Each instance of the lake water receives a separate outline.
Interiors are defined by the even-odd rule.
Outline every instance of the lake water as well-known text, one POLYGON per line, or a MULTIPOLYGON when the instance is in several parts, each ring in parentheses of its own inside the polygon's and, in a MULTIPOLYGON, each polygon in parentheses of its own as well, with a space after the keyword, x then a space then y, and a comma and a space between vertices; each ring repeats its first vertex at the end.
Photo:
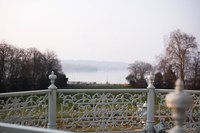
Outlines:
POLYGON ((128 73, 128 71, 127 70, 124 70, 120 71, 104 71, 88 72, 65 72, 66 75, 69 79, 69 81, 76 81, 91 82, 102 83, 106 83, 107 81, 112 84, 121 84, 128 83, 125 78, 127 77, 128 73))

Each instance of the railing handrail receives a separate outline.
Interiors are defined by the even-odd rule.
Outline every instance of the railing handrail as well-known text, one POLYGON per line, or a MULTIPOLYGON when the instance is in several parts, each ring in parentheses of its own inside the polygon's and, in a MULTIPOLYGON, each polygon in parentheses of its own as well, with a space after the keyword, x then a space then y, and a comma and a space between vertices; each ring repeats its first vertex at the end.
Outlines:
MULTIPOLYGON (((174 92, 176 90, 172 89, 155 89, 155 92, 165 93, 174 92)), ((200 94, 200 91, 198 90, 185 90, 183 91, 191 94, 200 94)))
MULTIPOLYGON (((67 92, 71 93, 82 92, 92 93, 97 92, 142 92, 147 93, 149 90, 145 88, 138 88, 134 89, 136 88, 130 89, 123 88, 117 89, 64 89, 60 88, 62 89, 57 89, 57 92, 67 92)), ((13 92, 4 93, 0 93, 0 97, 17 96, 23 96, 31 94, 45 94, 51 91, 47 89, 45 90, 39 90, 29 91, 13 92)), ((157 89, 156 87, 155 92, 166 93, 172 92, 175 90, 173 89, 157 89)), ((185 92, 196 94, 200 94, 200 91, 196 90, 185 90, 185 92)))
POLYGON ((116 92, 114 93, 121 92, 142 92, 147 93, 149 90, 145 88, 141 89, 58 89, 57 92, 73 93, 82 92, 88 93, 103 92, 116 92))
POLYGON ((12 133, 20 133, 18 132, 23 133, 28 133, 26 132, 31 133, 73 133, 68 131, 63 131, 48 129, 35 127, 25 126, 13 124, 4 123, 0 122, 0 127, 1 131, 8 131, 12 133))
POLYGON ((42 90, 28 91, 15 92, 1 93, 0 92, 0 97, 16 96, 22 96, 28 95, 32 94, 30 95, 37 94, 45 94, 51 91, 49 90, 45 89, 47 90, 42 90))

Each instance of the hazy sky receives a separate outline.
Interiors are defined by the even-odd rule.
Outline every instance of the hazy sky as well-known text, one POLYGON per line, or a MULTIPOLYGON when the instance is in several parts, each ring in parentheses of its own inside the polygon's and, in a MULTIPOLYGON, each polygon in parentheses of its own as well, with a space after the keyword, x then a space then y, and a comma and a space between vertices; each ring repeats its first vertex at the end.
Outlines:
POLYGON ((193 34, 197 39, 200 44, 200 0, 0 0, 0 41, 5 41, 20 47, 35 47, 42 51, 49 49, 54 50, 60 59, 77 59, 105 61, 119 61, 131 63, 137 60, 143 60, 151 63, 155 60, 155 56, 161 54, 164 49, 164 37, 174 30, 178 28, 187 33, 193 34))

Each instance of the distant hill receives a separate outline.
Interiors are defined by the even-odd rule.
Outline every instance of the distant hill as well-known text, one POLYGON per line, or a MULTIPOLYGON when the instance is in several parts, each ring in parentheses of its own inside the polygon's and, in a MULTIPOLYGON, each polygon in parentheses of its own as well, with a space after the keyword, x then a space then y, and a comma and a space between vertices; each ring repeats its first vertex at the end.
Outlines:
POLYGON ((127 70, 128 64, 128 63, 121 62, 117 62, 101 61, 85 60, 61 60, 62 67, 64 72, 88 72, 105 71, 118 71, 127 70))

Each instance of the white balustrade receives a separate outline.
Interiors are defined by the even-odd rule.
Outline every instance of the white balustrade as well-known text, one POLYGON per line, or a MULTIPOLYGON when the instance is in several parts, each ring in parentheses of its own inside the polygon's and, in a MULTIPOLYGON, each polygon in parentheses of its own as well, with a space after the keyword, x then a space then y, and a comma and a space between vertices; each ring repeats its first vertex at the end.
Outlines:
MULTIPOLYGON (((153 86, 154 78, 153 72, 147 77, 148 85, 147 89, 57 89, 54 83, 57 77, 53 71, 49 77, 51 84, 47 90, 42 90, 22 92, 4 93, 0 94, 0 121, 10 123, 48 128, 53 129, 60 129, 81 132, 88 132, 90 131, 97 132, 128 131, 134 132, 139 129, 142 132, 154 133, 155 125, 161 122, 165 125, 161 127, 167 130, 172 128, 175 124, 171 116, 171 111, 166 105, 165 98, 168 92, 173 92, 173 90, 166 89, 157 89, 153 86)), ((186 120, 184 128, 187 128, 189 133, 199 133, 200 121, 200 91, 185 90, 184 92, 190 93, 193 98, 193 103, 186 116, 187 120, 186 120)))

